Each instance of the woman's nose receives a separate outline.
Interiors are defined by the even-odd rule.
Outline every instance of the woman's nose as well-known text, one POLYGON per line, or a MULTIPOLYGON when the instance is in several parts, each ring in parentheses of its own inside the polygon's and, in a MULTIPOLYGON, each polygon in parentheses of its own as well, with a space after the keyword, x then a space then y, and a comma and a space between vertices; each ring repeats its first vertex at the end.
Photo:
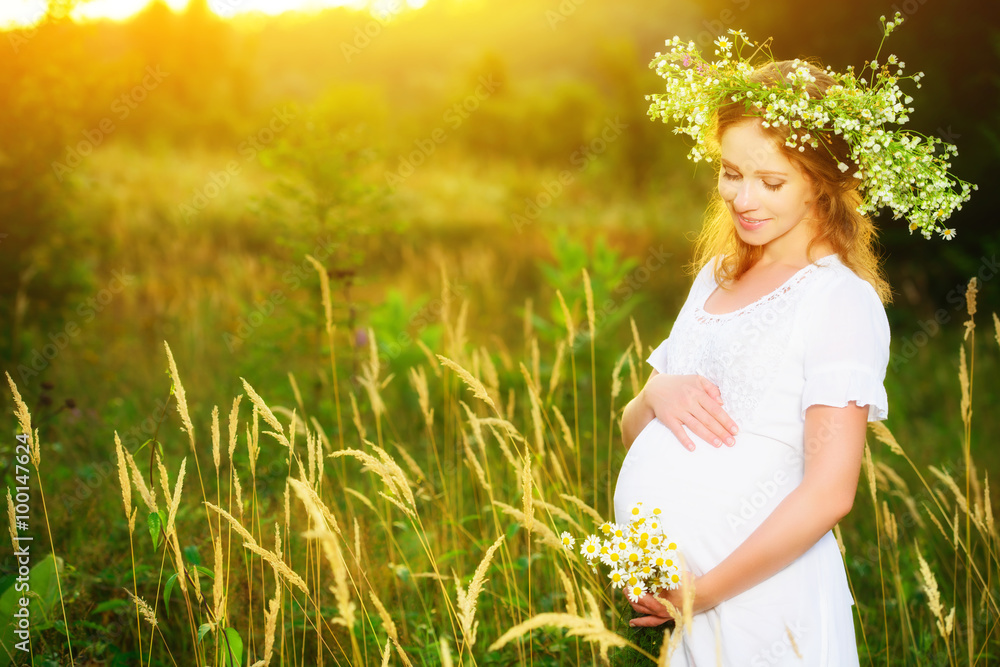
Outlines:
POLYGON ((742 212, 753 210, 756 206, 756 202, 751 189, 751 185, 749 179, 744 179, 737 185, 735 196, 733 200, 733 206, 737 211, 742 212))

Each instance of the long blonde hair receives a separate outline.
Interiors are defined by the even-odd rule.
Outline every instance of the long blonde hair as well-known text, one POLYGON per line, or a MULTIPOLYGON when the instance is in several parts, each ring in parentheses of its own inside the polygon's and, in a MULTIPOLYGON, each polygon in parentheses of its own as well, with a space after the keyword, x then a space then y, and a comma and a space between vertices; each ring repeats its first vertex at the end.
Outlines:
MULTIPOLYGON (((807 144, 803 152, 785 147, 785 141, 791 129, 786 126, 764 129, 788 159, 799 167, 816 188, 816 212, 820 221, 818 234, 808 243, 807 254, 815 245, 825 243, 834 250, 843 264, 871 284, 884 304, 892 301, 891 289, 881 267, 881 260, 876 250, 877 231, 871 218, 858 212, 857 208, 861 203, 860 181, 852 176, 857 169, 849 157, 850 149, 839 135, 832 138, 821 135, 818 149, 807 144), (850 166, 845 173, 837 167, 841 161, 850 166)), ((716 190, 706 212, 702 228, 695 241, 695 256, 688 269, 695 274, 717 255, 723 255, 722 260, 715 268, 715 280, 721 285, 737 280, 759 260, 763 252, 762 247, 747 244, 738 235, 728 208, 716 190)), ((735 102, 720 107, 715 116, 713 156, 718 165, 720 139, 727 129, 754 116, 749 115, 743 103, 735 102)), ((778 84, 802 62, 780 61, 767 64, 757 69, 752 78, 763 83, 778 84)), ((827 87, 835 82, 819 67, 809 64, 810 72, 816 79, 808 91, 812 99, 822 98, 827 87)))

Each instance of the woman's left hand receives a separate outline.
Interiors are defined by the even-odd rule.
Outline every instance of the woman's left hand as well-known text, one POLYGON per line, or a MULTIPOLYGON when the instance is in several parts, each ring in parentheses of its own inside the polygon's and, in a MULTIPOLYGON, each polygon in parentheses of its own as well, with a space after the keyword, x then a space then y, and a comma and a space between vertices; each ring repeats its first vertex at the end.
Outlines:
MULTIPOLYGON (((695 588, 695 577, 687 571, 683 576, 683 583, 681 587, 669 590, 662 590, 655 596, 650 593, 645 594, 636 602, 628 601, 635 612, 646 615, 635 618, 630 621, 630 627, 655 627, 675 618, 674 613, 669 608, 658 601, 657 597, 665 599, 674 607, 674 611, 680 613, 683 606, 684 586, 692 586, 692 595, 695 588)), ((696 599, 695 604, 696 611, 698 606, 696 599)))

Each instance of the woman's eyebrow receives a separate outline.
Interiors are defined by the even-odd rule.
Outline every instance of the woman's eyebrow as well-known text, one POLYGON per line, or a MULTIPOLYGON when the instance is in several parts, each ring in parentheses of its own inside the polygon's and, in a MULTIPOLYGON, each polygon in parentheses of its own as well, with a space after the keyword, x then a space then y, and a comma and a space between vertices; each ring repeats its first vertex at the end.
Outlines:
MULTIPOLYGON (((754 173, 760 175, 771 175, 787 177, 789 175, 785 172, 769 170, 755 170, 754 173)), ((721 159, 722 164, 727 167, 738 171, 737 167, 725 159, 721 159)))

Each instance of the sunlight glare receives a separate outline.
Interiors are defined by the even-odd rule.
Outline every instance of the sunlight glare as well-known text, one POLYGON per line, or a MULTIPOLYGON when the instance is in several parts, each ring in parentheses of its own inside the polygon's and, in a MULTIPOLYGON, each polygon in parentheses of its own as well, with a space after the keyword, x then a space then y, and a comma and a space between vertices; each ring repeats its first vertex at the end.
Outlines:
MULTIPOLYGON (((257 12, 272 16, 289 11, 317 12, 327 8, 346 7, 358 11, 368 9, 374 17, 387 20, 404 11, 419 9, 426 5, 427 0, 206 0, 211 11, 221 17, 230 18, 238 14, 257 12)), ((84 0, 71 11, 73 20, 84 21, 104 19, 125 20, 143 10, 155 0, 84 0)), ((31 26, 38 23, 46 14, 47 0, 0 0, 0 29, 31 26)), ((190 0, 162 0, 174 11, 183 11, 190 0)))
POLYGON ((0 28, 10 28, 16 26, 30 26, 39 22, 45 16, 47 5, 46 0, 5 0, 0 5, 0 28))

